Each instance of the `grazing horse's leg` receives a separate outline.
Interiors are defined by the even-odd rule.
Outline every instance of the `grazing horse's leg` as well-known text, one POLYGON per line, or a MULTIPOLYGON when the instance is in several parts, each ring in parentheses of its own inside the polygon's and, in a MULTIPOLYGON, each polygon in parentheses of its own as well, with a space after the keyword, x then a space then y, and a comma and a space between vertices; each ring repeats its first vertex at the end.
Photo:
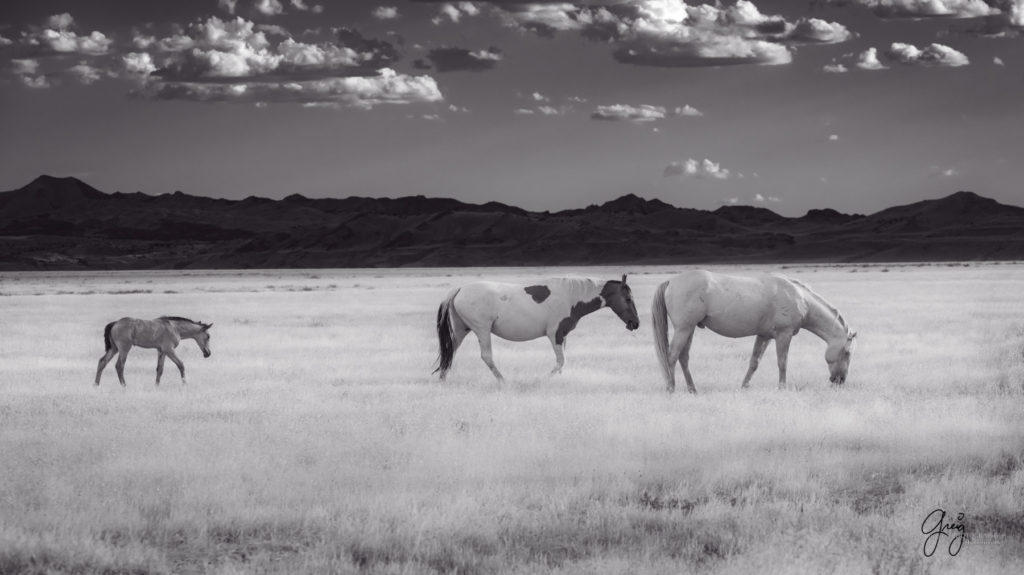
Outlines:
POLYGON ((792 334, 787 332, 776 334, 775 338, 779 372, 779 389, 786 389, 786 374, 788 351, 791 342, 792 334))
POLYGON ((104 356, 100 358, 95 380, 95 386, 99 386, 102 372, 108 364, 111 359, 117 354, 117 348, 113 347, 105 352, 104 356))
POLYGON ((118 349, 119 355, 115 365, 116 370, 121 386, 126 388, 126 384, 124 376, 124 368, 127 356, 132 346, 130 343, 120 345, 118 349))
POLYGON ((556 359, 556 365, 552 370, 549 375, 554 376, 552 375, 560 374, 564 364, 563 344, 558 344, 555 335, 556 334, 552 333, 548 336, 554 351, 556 359))
POLYGON ((162 350, 158 350, 158 359, 156 369, 156 378, 155 385, 159 386, 164 366, 165 354, 162 350))
POLYGON ((696 394, 696 389, 688 366, 689 360, 689 355, 693 339, 694 331, 692 328, 680 353, 679 362, 690 393, 696 394))
POLYGON ((749 367, 741 386, 744 389, 748 388, 751 379, 758 366, 760 360, 766 348, 770 338, 761 336, 757 336, 755 341, 751 358, 750 357, 749 367))
POLYGON ((492 355, 491 338, 491 333, 489 328, 485 331, 481 330, 475 332, 478 338, 481 354, 481 358, 490 369, 500 384, 504 384, 504 378, 493 361, 492 355))
POLYGON ((181 377, 183 385, 187 384, 187 381, 185 373, 185 368, 182 360, 178 357, 173 349, 168 349, 165 355, 178 367, 181 377))
MULTIPOLYGON (((668 363, 673 369, 676 362, 680 362, 688 388, 691 393, 696 393, 695 386, 688 368, 689 350, 694 331, 694 326, 684 326, 676 329, 669 347, 668 363)), ((674 374, 671 373, 668 384, 668 389, 670 392, 674 391, 675 385, 674 374)))

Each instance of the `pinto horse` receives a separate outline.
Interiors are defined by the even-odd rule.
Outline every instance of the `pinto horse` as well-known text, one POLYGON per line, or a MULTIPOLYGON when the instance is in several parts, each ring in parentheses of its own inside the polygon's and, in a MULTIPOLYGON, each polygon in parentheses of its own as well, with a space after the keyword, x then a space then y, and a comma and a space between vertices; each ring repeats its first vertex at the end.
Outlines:
POLYGON ((164 316, 153 320, 145 320, 126 317, 106 325, 104 332, 105 354, 100 358, 94 385, 99 386, 102 372, 111 359, 117 354, 118 359, 115 365, 118 377, 123 388, 126 384, 123 371, 128 353, 132 347, 154 348, 158 350, 158 359, 156 369, 156 385, 159 385, 166 356, 179 368, 183 385, 187 383, 184 364, 174 351, 182 339, 195 339, 205 357, 212 355, 209 346, 210 336, 208 331, 212 325, 174 316, 164 316))
POLYGON ((438 367, 434 372, 443 380, 451 368, 455 354, 464 339, 471 331, 475 333, 479 342, 482 359, 500 383, 505 381, 492 358, 491 334, 512 341, 527 341, 546 336, 550 341, 556 357, 556 364, 551 374, 560 373, 564 363, 563 347, 566 337, 583 317, 604 307, 610 307, 631 332, 639 327, 639 318, 624 274, 621 281, 602 281, 584 278, 556 278, 532 285, 479 281, 452 290, 438 308, 436 324, 439 342, 438 367))
POLYGON ((786 363, 791 340, 801 328, 812 332, 828 344, 825 358, 828 363, 831 383, 843 384, 846 379, 856 336, 838 310, 804 283, 781 275, 774 274, 757 277, 741 277, 696 270, 682 273, 659 285, 652 301, 652 318, 656 350, 670 393, 675 388, 674 365, 678 360, 690 393, 697 393, 688 366, 690 348, 695 328, 705 328, 724 336, 733 338, 756 336, 753 351, 742 387, 747 388, 769 341, 775 339, 779 373, 779 389, 786 387, 786 363), (676 329, 669 345, 667 319, 676 329))

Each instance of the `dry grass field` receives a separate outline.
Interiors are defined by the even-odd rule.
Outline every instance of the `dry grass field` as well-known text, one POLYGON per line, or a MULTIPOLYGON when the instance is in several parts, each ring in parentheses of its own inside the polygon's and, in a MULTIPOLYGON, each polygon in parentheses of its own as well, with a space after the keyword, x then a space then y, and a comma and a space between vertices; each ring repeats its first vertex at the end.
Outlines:
POLYGON ((448 383, 430 376, 437 345, 433 325, 437 304, 452 286, 480 277, 532 280, 565 272, 553 269, 194 272, 0 274, 0 573, 832 573, 1024 573, 1024 265, 972 264, 968 266, 796 266, 782 270, 806 281, 837 306, 860 335, 848 383, 837 389, 828 384, 823 342, 803 331, 793 342, 789 367, 790 390, 778 391, 772 347, 747 392, 739 390, 752 343, 698 331, 690 363, 700 395, 665 394, 650 339, 649 304, 655 285, 682 267, 577 269, 571 273, 610 278, 628 270, 644 325, 631 334, 608 309, 585 318, 568 340, 564 374, 548 379, 553 356, 546 339, 517 345, 496 340, 495 359, 509 381, 499 388, 479 358, 475 338, 466 339, 448 383), (154 317, 165 314, 212 322, 212 357, 204 360, 191 340, 178 349, 190 376, 186 388, 169 362, 160 388, 154 386, 155 351, 135 349, 127 362, 128 389, 121 390, 111 363, 99 388, 92 385, 105 323, 123 316, 154 317), (951 557, 947 535, 931 558, 923 554, 922 521, 936 508, 963 515, 968 541, 951 557))

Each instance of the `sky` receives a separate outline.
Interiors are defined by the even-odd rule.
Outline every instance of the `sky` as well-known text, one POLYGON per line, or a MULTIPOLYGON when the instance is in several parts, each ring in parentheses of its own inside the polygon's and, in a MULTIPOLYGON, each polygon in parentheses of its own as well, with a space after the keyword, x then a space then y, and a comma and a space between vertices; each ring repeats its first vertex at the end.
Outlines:
POLYGON ((186 193, 236 199, 253 195, 273 198, 426 195, 479 203, 497 201, 539 211, 581 207, 630 193, 684 207, 712 209, 725 204, 758 205, 793 217, 816 207, 863 213, 965 190, 1024 206, 1024 0, 759 0, 702 4, 671 0, 606 0, 602 2, 440 2, 428 0, 182 0, 158 3, 133 0, 4 0, 0 5, 0 191, 18 188, 41 174, 75 176, 106 192, 186 193))

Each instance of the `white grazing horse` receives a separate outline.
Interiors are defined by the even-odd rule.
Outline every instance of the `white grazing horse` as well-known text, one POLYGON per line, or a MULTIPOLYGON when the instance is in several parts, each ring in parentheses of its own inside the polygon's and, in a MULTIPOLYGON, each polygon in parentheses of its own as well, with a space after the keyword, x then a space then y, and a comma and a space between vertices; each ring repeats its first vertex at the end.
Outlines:
POLYGON ((479 341, 482 359, 500 383, 505 380, 492 359, 491 334, 513 341, 527 341, 547 336, 553 347, 557 362, 551 374, 559 374, 564 364, 563 345, 566 337, 582 317, 603 307, 610 307, 631 331, 639 328, 639 318, 624 274, 621 281, 601 281, 584 278, 558 278, 531 285, 478 281, 452 290, 439 307, 437 315, 437 330, 439 342, 438 367, 442 381, 451 367, 455 353, 470 330, 475 333, 479 341))
POLYGON ((812 332, 828 344, 825 358, 828 363, 831 383, 843 384, 847 376, 856 333, 852 332, 839 311, 804 283, 781 275, 773 274, 756 277, 740 277, 698 270, 682 273, 659 285, 653 298, 652 315, 656 351, 670 392, 675 388, 674 364, 679 361, 690 393, 697 393, 688 366, 690 348, 696 327, 705 328, 724 336, 734 338, 756 336, 753 351, 742 387, 746 388, 769 341, 775 339, 779 371, 779 389, 785 388, 787 355, 791 339, 801 328, 812 332), (669 345, 667 317, 676 330, 669 345))

